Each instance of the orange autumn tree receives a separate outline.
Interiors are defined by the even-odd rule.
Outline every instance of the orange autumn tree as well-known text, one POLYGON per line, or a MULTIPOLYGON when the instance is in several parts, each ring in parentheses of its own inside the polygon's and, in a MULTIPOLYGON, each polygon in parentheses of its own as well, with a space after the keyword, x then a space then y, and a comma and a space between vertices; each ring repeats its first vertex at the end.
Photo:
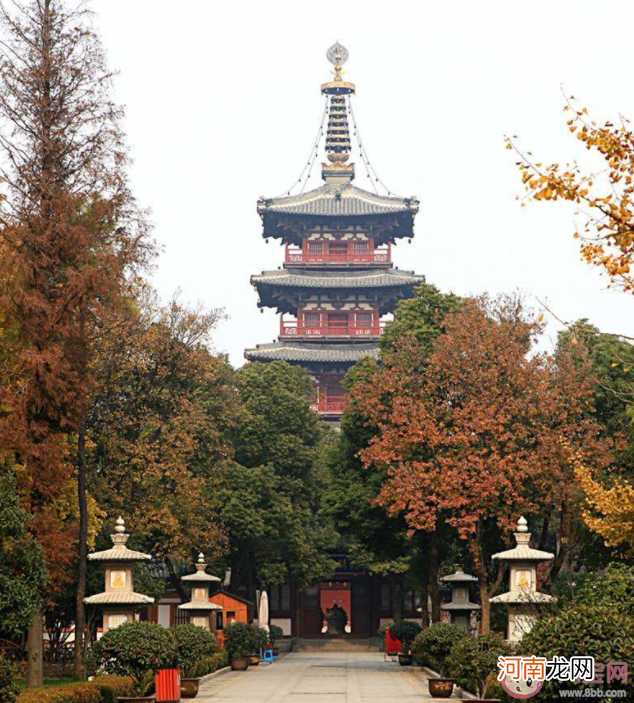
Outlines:
POLYGON ((534 159, 532 153, 521 150, 513 139, 507 138, 507 149, 514 149, 521 159, 517 164, 521 172, 528 199, 539 201, 570 201, 576 205, 579 219, 575 237, 581 240, 582 255, 588 263, 601 267, 615 285, 630 293, 634 293, 634 135, 628 121, 622 118, 615 124, 609 121, 599 124, 588 116, 588 110, 578 106, 572 95, 564 108, 567 118, 567 127, 590 153, 590 157, 598 157, 596 166, 588 168, 579 164, 541 163, 534 159))
MULTIPOLYGON (((12 347, 12 364, 0 387, 0 435, 5 449, 14 453, 18 464, 24 467, 23 491, 28 509, 35 515, 32 530, 43 546, 52 574, 63 579, 73 578, 68 566, 78 537, 75 652, 75 674, 82 676, 88 518, 87 474, 85 438, 86 414, 95 380, 91 373, 96 339, 107 332, 106 321, 112 309, 126 302, 134 272, 144 264, 150 252, 146 226, 127 187, 126 155, 120 123, 121 110, 111 99, 111 78, 102 47, 91 26, 91 16, 83 4, 67 6, 64 0, 18 0, 0 5, 0 179, 3 188, 0 206, 0 276, 5 284, 0 289, 0 318, 12 347), (60 522, 57 508, 71 480, 76 484, 79 521, 76 532, 60 522)), ((29 685, 41 684, 41 617, 36 617, 30 630, 29 685)))
MULTIPOLYGON (((360 456, 366 467, 383 469, 388 475, 377 500, 391 515, 403 514, 412 531, 433 531, 438 521, 446 521, 467 544, 479 583, 483 632, 489 631, 490 615, 489 600, 501 584, 504 572, 493 573, 490 558, 491 534, 508 537, 520 514, 538 516, 558 530, 569 530, 575 512, 572 473, 559 439, 566 436, 573 444, 588 442, 599 452, 598 429, 591 412, 592 385, 578 365, 532 353, 540 328, 516 298, 482 299, 468 301, 446 319, 446 328, 429 358, 412 338, 384 357, 384 364, 367 382, 356 385, 351 394, 367 418, 381 429, 360 456)), ((559 553, 560 567, 566 553, 559 553)))

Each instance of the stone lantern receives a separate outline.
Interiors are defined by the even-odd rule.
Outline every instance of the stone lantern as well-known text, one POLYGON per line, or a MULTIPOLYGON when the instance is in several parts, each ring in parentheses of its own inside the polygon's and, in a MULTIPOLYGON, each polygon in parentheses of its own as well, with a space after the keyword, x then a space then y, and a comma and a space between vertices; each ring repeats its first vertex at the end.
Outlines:
POLYGON ((441 578, 442 582, 450 584, 452 591, 452 595, 451 602, 441 606, 441 610, 449 611, 452 623, 466 630, 471 630, 471 613, 480 609, 480 605, 470 602, 469 597, 469 587, 470 583, 477 582, 477 578, 471 575, 465 573, 459 568, 455 573, 441 578))
POLYGON ((134 564, 150 560, 151 555, 131 550, 126 546, 129 536, 125 531, 124 520, 120 517, 116 520, 115 534, 111 535, 114 547, 104 551, 92 553, 87 556, 90 561, 103 562, 105 569, 105 592, 85 598, 84 602, 89 605, 97 605, 101 607, 103 612, 103 632, 113 629, 126 622, 134 621, 136 613, 140 607, 153 604, 154 598, 134 592, 132 568, 134 564))
POLYGON ((529 544, 531 535, 528 531, 527 522, 524 517, 520 517, 517 524, 517 530, 514 534, 516 541, 516 548, 492 555, 493 559, 508 563, 510 570, 510 591, 490 599, 492 604, 504 603, 509 607, 507 639, 512 642, 520 641, 524 635, 532 629, 535 623, 535 608, 555 601, 553 597, 542 593, 537 590, 537 564, 551 559, 555 556, 551 553, 531 548, 529 544))
POLYGON ((196 566, 197 572, 182 577, 181 581, 191 586, 191 601, 178 606, 179 610, 185 611, 188 615, 190 623, 202 627, 207 630, 211 630, 211 616, 212 612, 222 610, 221 606, 210 602, 210 587, 212 583, 219 583, 222 579, 206 573, 206 564, 204 560, 204 554, 200 552, 196 566))

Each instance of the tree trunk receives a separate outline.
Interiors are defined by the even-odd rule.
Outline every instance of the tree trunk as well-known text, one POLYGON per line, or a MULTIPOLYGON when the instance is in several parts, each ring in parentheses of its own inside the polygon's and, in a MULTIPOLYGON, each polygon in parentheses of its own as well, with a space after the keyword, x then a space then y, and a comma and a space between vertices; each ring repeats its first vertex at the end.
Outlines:
POLYGON ((402 620, 403 614, 402 584, 399 578, 395 578, 393 574, 389 577, 393 586, 392 590, 393 604, 392 614, 394 621, 402 620))
POLYGON ((480 625, 479 630, 480 634, 486 634, 490 632, 490 598, 487 586, 486 579, 479 577, 478 583, 481 607, 480 614, 480 625))
POLYGON ((480 522, 478 521, 475 532, 469 536, 469 547, 472 555, 475 573, 478 578, 478 585, 481 605, 479 630, 480 634, 487 634, 490 630, 490 594, 487 587, 487 567, 484 558, 484 552, 482 544, 482 527, 480 522))
POLYGON ((420 560, 421 569, 420 572, 420 583, 421 613, 422 625, 423 629, 427 629, 430 625, 429 604, 429 555, 427 533, 422 533, 419 540, 420 560))
POLYGON ((560 529, 558 543, 558 551, 551 563, 551 568, 548 574, 547 583, 552 584, 556 579, 562 568, 566 562, 568 556, 570 543, 571 523, 571 516, 567 501, 563 501, 560 517, 560 529))
POLYGON ((431 598, 431 619, 433 623, 440 622, 441 618, 440 597, 438 582, 439 554, 438 535, 435 530, 430 537, 429 560, 429 591, 431 598))
POLYGON ((77 445, 77 479, 79 514, 78 559, 76 594, 74 656, 74 674, 77 679, 83 679, 85 675, 84 659, 85 643, 85 631, 86 623, 84 599, 86 594, 88 519, 86 488, 86 459, 85 454, 86 432, 86 422, 84 418, 81 425, 77 445))
POLYGON ((420 585, 421 611, 422 627, 424 630, 429 628, 430 623, 429 608, 429 585, 428 578, 424 578, 420 585))
POLYGON ((43 613, 37 613, 28 629, 27 642, 28 657, 27 662, 27 687, 30 688, 43 685, 43 613))

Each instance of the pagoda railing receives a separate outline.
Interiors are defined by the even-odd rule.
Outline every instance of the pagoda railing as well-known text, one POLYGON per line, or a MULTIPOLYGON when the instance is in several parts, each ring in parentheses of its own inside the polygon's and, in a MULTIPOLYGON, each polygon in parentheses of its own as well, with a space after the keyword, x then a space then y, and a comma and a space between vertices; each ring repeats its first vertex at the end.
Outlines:
POLYGON ((377 337, 382 333, 385 323, 383 322, 369 326, 359 326, 352 324, 345 326, 333 326, 325 325, 311 326, 301 325, 294 321, 288 322, 282 321, 280 327, 280 336, 307 337, 377 337))
POLYGON ((390 249, 380 249, 359 253, 348 252, 344 253, 332 253, 328 252, 318 253, 312 253, 287 247, 286 254, 286 262, 296 264, 319 263, 391 263, 391 253, 390 249))
POLYGON ((342 413, 346 403, 345 399, 333 399, 329 400, 319 400, 311 404, 311 408, 314 412, 331 414, 342 413))

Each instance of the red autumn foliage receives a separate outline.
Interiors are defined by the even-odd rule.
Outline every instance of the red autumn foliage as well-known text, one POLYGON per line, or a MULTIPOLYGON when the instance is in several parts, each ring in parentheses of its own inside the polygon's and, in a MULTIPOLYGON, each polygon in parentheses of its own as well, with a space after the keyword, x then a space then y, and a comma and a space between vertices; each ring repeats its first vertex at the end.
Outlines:
POLYGON ((480 583, 483 629, 488 629, 488 600, 501 581, 501 573, 490 587, 489 555, 485 553, 484 526, 493 523, 508 532, 522 513, 563 522, 573 509, 575 485, 564 440, 586 451, 599 461, 607 461, 609 450, 598 436, 598 425, 592 416, 592 381, 589 366, 581 354, 574 360, 535 353, 534 346, 540 327, 524 310, 517 297, 493 301, 483 298, 466 302, 446 319, 446 330, 428 357, 414 339, 405 339, 398 349, 388 354, 369 382, 358 384, 352 390, 353 401, 379 432, 360 456, 366 466, 384 469, 388 474, 377 501, 393 514, 403 514, 412 530, 434 531, 438 519, 450 524, 468 544, 480 583))

